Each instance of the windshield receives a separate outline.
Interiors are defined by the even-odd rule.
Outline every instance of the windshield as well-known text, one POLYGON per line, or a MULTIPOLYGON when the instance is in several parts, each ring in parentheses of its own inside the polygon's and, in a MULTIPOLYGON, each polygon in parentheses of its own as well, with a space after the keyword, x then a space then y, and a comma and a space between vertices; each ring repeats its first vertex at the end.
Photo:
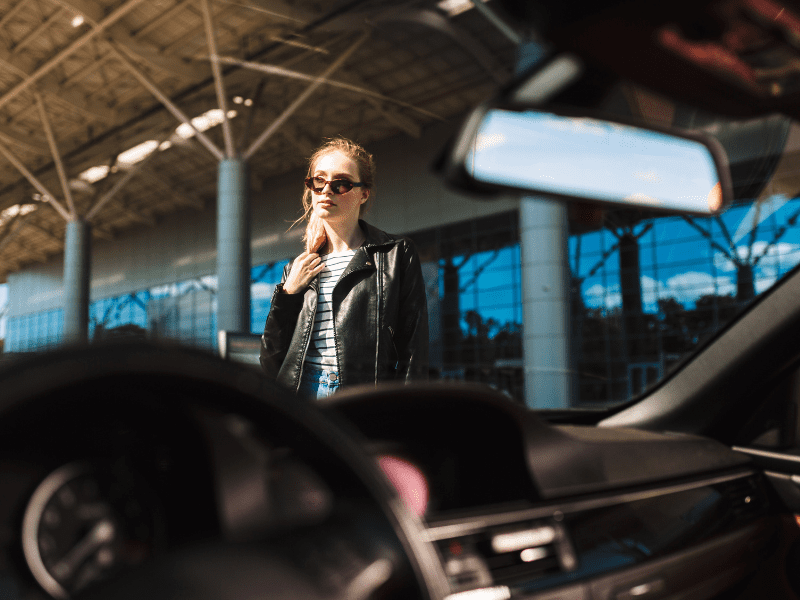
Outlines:
MULTIPOLYGON (((527 199, 482 203, 482 208, 463 215, 453 212, 445 224, 392 231, 412 239, 420 260, 428 311, 430 379, 478 382, 501 390, 513 401, 535 408, 604 408, 630 400, 657 383, 800 263, 800 206, 796 201, 800 171, 794 166, 800 142, 797 124, 778 116, 740 121, 725 119, 670 102, 628 86, 610 94, 603 111, 713 135, 721 142, 731 162, 735 203, 719 216, 701 217, 676 214, 656 216, 635 211, 527 199), (537 228, 548 207, 557 207, 564 219, 548 229, 537 228), (560 298, 532 315, 526 309, 544 293, 560 298), (552 394, 534 391, 543 379, 557 384, 552 394), (531 205, 541 211, 530 217, 531 205)), ((128 293, 92 300, 89 319, 91 341, 114 337, 171 339, 221 353, 217 330, 217 279, 215 274, 144 287, 128 293)), ((294 257, 296 240, 280 259, 256 263, 251 270, 251 329, 244 340, 230 340, 229 357, 258 363, 259 338, 286 265, 294 257)), ((63 311, 58 308, 7 317, 5 351, 9 356, 54 347, 63 338, 63 311)), ((409 177, 386 175, 384 191, 409 184, 409 177)), ((380 212, 370 222, 381 227, 380 212)), ((43 290, 31 302, 54 292, 43 290)))
MULTIPOLYGON (((437 376, 447 379, 464 379, 488 383, 533 408, 603 408, 626 402, 659 382, 779 281, 800 261, 797 222, 800 210, 794 201, 800 182, 795 164, 798 141, 796 125, 780 115, 748 120, 732 120, 682 106, 626 84, 609 94, 602 110, 607 114, 713 136, 721 143, 730 162, 735 201, 723 214, 707 217, 676 213, 658 215, 637 209, 604 209, 586 204, 571 204, 565 208, 567 227, 546 224, 553 216, 543 199, 523 199, 518 212, 501 219, 467 222, 414 235, 429 261, 426 273, 438 295, 429 302, 440 310, 432 322, 434 356, 438 362, 437 376)), ((499 183, 511 185, 524 164, 541 170, 559 157, 558 150, 537 149, 542 158, 516 157, 519 166, 493 165, 487 177, 500 178, 499 183)), ((564 178, 568 158, 560 159, 558 177, 564 178)), ((588 187, 580 195, 592 197, 588 187)), ((596 198, 602 196, 598 182, 596 198)))

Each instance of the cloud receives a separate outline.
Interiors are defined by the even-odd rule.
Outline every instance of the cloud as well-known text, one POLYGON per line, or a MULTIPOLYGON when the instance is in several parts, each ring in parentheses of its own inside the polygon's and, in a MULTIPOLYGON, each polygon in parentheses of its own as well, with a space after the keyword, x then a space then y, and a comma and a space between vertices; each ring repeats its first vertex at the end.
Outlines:
MULTIPOLYGON (((736 288, 735 283, 731 277, 725 276, 719 276, 715 279, 711 274, 703 272, 687 272, 672 277, 662 282, 646 276, 641 277, 641 285, 643 309, 647 312, 655 312, 658 308, 658 299, 674 298, 683 304, 691 305, 702 296, 711 294, 724 295, 735 295, 736 288)), ((613 284, 607 287, 597 283, 583 291, 583 297, 585 305, 591 308, 600 308, 611 309, 621 306, 621 293, 619 284, 613 284)))
POLYGON ((690 303, 705 295, 730 295, 735 293, 736 287, 731 277, 725 276, 719 276, 715 278, 708 272, 688 272, 671 277, 667 281, 661 297, 673 297, 681 303, 690 303))
POLYGON ((583 297, 585 305, 591 308, 602 308, 609 309, 617 307, 621 305, 621 298, 620 287, 617 283, 606 287, 599 283, 591 286, 583 292, 583 297))
MULTIPOLYGON (((767 250, 766 254, 758 263, 758 269, 777 272, 777 270, 786 271, 800 261, 800 245, 784 242, 769 245, 764 241, 756 241, 752 247, 751 256, 761 256, 767 250)), ((714 256, 714 264, 717 269, 726 272, 735 272, 736 266, 727 256, 717 251, 714 256)), ((737 256, 744 261, 749 254, 748 246, 742 245, 736 248, 737 256)))

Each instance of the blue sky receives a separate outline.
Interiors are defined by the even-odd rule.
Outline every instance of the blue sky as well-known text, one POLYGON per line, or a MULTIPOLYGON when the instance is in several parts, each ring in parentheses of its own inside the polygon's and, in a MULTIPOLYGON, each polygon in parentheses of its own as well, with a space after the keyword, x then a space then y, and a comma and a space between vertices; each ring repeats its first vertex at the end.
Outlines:
MULTIPOLYGON (((640 238, 640 261, 643 301, 645 311, 655 312, 657 299, 673 297, 690 308, 699 297, 707 294, 734 295, 736 283, 736 265, 720 250, 712 247, 697 230, 679 218, 671 217, 657 221, 655 227, 640 238)), ((771 243, 780 227, 787 225, 786 220, 800 208, 797 202, 781 202, 779 198, 775 203, 777 209, 770 212, 770 206, 766 205, 759 216, 749 207, 736 207, 723 214, 722 219, 734 239, 737 254, 744 260, 751 251, 754 256, 767 252, 758 263, 755 272, 757 293, 763 292, 800 261, 800 228, 790 226, 777 243, 771 243), (761 220, 754 240, 751 245, 749 233, 754 217, 761 220)), ((615 252, 606 262, 606 274, 601 268, 594 276, 585 278, 582 289, 586 306, 612 308, 620 304, 618 253, 615 252)), ((582 235, 579 275, 586 276, 607 249, 616 241, 610 232, 582 235)), ((719 226, 708 219, 697 219, 697 223, 706 230, 710 229, 716 242, 727 248, 719 226)), ((570 239, 570 253, 573 267, 577 238, 570 239)), ((641 232, 641 224, 633 230, 641 232)))
POLYGON ((709 196, 719 180, 709 150, 698 142, 651 131, 585 118, 574 118, 535 112, 517 112, 496 110, 489 114, 477 137, 474 151, 467 160, 478 179, 503 184, 511 183, 526 189, 614 201, 634 199, 643 204, 660 204, 665 201, 671 206, 685 210, 707 212, 709 196))

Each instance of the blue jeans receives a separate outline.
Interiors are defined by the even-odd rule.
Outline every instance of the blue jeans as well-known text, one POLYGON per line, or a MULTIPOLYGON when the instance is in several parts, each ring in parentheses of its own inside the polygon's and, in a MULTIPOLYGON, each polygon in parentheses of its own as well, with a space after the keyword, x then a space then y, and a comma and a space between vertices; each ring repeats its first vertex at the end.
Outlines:
POLYGON ((326 398, 332 395, 339 387, 339 379, 338 372, 330 370, 323 370, 307 366, 304 366, 300 384, 298 391, 299 395, 309 398, 317 399, 326 398))

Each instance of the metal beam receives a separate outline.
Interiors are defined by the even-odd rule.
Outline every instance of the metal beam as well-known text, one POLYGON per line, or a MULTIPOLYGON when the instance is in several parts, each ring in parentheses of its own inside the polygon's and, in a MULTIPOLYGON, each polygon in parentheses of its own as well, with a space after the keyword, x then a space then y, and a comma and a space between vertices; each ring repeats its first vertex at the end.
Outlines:
POLYGON ((115 43, 109 41, 109 45, 119 61, 123 63, 147 90, 157 98, 176 119, 192 128, 195 133, 196 137, 217 160, 224 160, 224 153, 202 132, 195 128, 188 116, 170 100, 168 96, 164 93, 125 56, 121 50, 115 43))
POLYGON ((498 83, 504 83, 510 74, 505 67, 497 62, 493 56, 480 41, 471 35, 465 30, 457 26, 440 14, 427 9, 419 10, 405 10, 388 14, 379 20, 384 21, 404 21, 417 23, 438 30, 449 37, 475 58, 488 74, 498 83))
POLYGON ((71 220, 71 215, 56 199, 54 195, 25 167, 23 163, 12 154, 4 145, 0 144, 0 151, 22 174, 42 195, 44 200, 52 205, 55 210, 67 221, 71 220))
POLYGON ((8 227, 4 234, 0 240, 0 252, 12 241, 17 237, 24 227, 26 223, 36 211, 35 210, 23 215, 18 215, 8 227))
POLYGON ((39 39, 44 31, 49 27, 54 20, 60 16, 61 10, 59 7, 49 16, 44 19, 38 26, 33 29, 24 37, 15 44, 11 50, 11 54, 17 54, 30 43, 39 39))
POLYGON ((238 66, 247 69, 287 78, 324 84, 343 89, 371 98, 401 106, 438 120, 444 120, 441 116, 403 101, 389 97, 363 86, 330 79, 326 75, 318 76, 310 75, 278 66, 241 60, 231 57, 222 57, 218 59, 222 63, 238 66))
POLYGON ((30 0, 20 0, 17 4, 12 7, 0 20, 0 28, 4 27, 5 25, 19 13, 30 0))
POLYGON ((42 97, 38 92, 34 93, 39 111, 40 117, 57 171, 72 220, 77 217, 74 203, 62 159, 51 126, 42 97))
POLYGON ((298 9, 298 7, 290 3, 283 0, 245 0, 245 5, 252 9, 269 15, 277 18, 292 22, 293 26, 301 25, 305 25, 316 19, 319 15, 298 9))
POLYGON ((222 112, 223 118, 222 125, 227 159, 234 157, 234 143, 230 124, 227 115, 227 105, 224 85, 224 81, 222 75, 216 41, 216 36, 210 4, 210 0, 202 0, 203 17, 212 70, 217 98, 218 106, 222 112))
MULTIPOLYGON (((95 119, 111 121, 115 113, 103 104, 92 102, 84 96, 68 89, 66 85, 71 82, 73 77, 64 82, 60 81, 52 74, 46 74, 39 79, 36 86, 40 92, 56 97, 61 102, 69 105, 74 111, 95 119)), ((5 48, 0 48, 0 62, 10 71, 24 80, 30 77, 36 71, 36 65, 31 58, 26 55, 14 55, 5 48)), ((76 76, 85 76, 87 71, 82 69, 76 76)))
POLYGON ((135 31, 135 36, 143 36, 167 22, 172 20, 174 16, 188 5, 195 1, 193 0, 182 0, 159 15, 140 29, 135 31))
POLYGON ((48 60, 26 79, 0 97, 0 109, 21 94, 70 56, 131 11, 145 0, 129 0, 108 15, 88 32, 73 42, 66 48, 48 60))
POLYGON ((0 126, 0 137, 9 143, 27 151, 32 153, 44 155, 48 154, 48 149, 45 145, 41 145, 24 137, 24 133, 8 126, 0 126))
MULTIPOLYGON (((151 65, 182 79, 188 79, 202 77, 205 73, 187 61, 179 57, 165 55, 158 48, 131 35, 125 28, 118 24, 112 27, 108 28, 107 35, 109 39, 118 43, 151 65)), ((104 15, 104 11, 101 5, 91 0, 49 0, 73 13, 81 15, 88 24, 95 25, 101 21, 104 15)))
POLYGON ((515 45, 519 45, 522 41, 522 36, 503 20, 490 8, 485 4, 485 0, 470 0, 475 8, 515 45))
POLYGON ((338 57, 322 74, 318 76, 278 118, 255 140, 244 154, 244 159, 249 159, 258 149, 263 143, 267 141, 284 122, 293 115, 296 110, 316 91, 318 87, 350 57, 370 36, 370 32, 368 29, 338 57))
MULTIPOLYGON (((421 136, 422 130, 421 126, 412 119, 402 113, 394 106, 387 106, 387 102, 380 98, 371 95, 366 97, 366 101, 382 116, 388 121, 395 125, 412 137, 417 138, 421 136)), ((355 75, 344 70, 340 75, 362 88, 366 88, 366 84, 355 75)), ((442 120, 440 116, 434 115, 442 120)))
POLYGON ((87 213, 85 217, 87 221, 91 221, 94 217, 108 201, 112 199, 128 182, 133 176, 143 171, 145 167, 158 152, 158 146, 150 154, 130 169, 114 183, 110 190, 103 194, 87 213))

